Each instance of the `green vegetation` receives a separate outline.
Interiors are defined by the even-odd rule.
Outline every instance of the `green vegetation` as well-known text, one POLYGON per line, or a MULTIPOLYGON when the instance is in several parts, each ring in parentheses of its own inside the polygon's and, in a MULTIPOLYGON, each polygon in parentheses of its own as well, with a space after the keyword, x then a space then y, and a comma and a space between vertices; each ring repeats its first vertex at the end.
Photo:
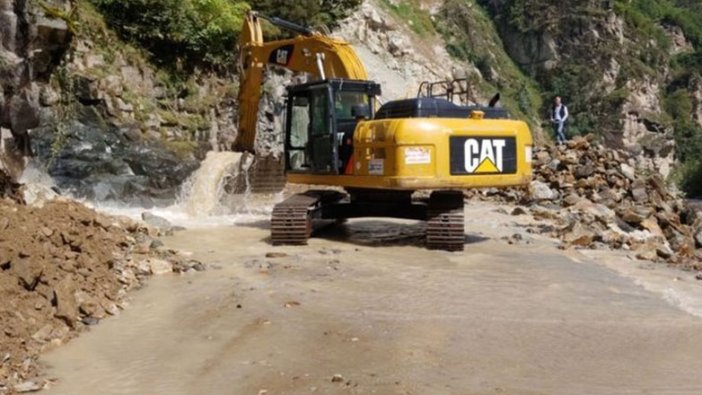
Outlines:
POLYGON ((543 104, 540 113, 546 114, 555 95, 562 95, 572 114, 568 130, 570 134, 595 133, 610 141, 621 141, 621 110, 630 95, 630 80, 652 81, 662 88, 658 94, 664 106, 663 115, 641 114, 650 123, 664 129, 673 127, 681 169, 677 172, 683 189, 692 195, 701 194, 702 164, 702 129, 693 118, 693 105, 700 105, 691 97, 693 89, 698 89, 702 76, 702 2, 687 0, 609 0, 605 1, 579 0, 557 2, 549 0, 510 0, 499 2, 488 0, 475 0, 489 11, 503 39, 520 47, 510 49, 520 57, 520 66, 537 81, 543 104), (693 46, 692 52, 670 57, 673 41, 667 30, 678 26, 693 46), (543 38, 552 39, 557 47, 559 59, 547 68, 540 61, 549 49, 543 46, 543 38), (624 24, 621 38, 611 18, 612 12, 623 18, 624 24), (604 84, 602 75, 613 71, 619 75, 609 75, 615 79, 604 84))
POLYGON ((116 30, 122 37, 137 43, 151 53, 153 62, 163 67, 175 67, 180 71, 189 71, 196 67, 219 70, 231 70, 235 64, 235 47, 245 14, 250 8, 271 16, 276 16, 309 26, 329 25, 360 4, 360 0, 303 0, 294 2, 278 0, 257 0, 252 1, 230 0, 90 0, 104 16, 109 26, 116 30))
POLYGON ((151 53, 155 62, 162 65, 186 64, 199 65, 225 65, 233 60, 233 45, 237 37, 245 14, 249 7, 246 2, 222 0, 90 0, 102 12, 109 25, 127 39, 137 42, 151 53))
POLYGON ((75 117, 76 111, 75 86, 75 82, 72 75, 66 69, 65 64, 61 64, 57 71, 52 77, 51 83, 61 94, 56 107, 56 128, 53 137, 49 161, 47 167, 53 166, 65 144, 67 139, 69 123, 75 117))
POLYGON ((446 42, 446 48, 450 55, 458 59, 470 62, 478 69, 483 77, 483 81, 475 81, 482 92, 489 94, 500 92, 504 106, 517 117, 526 120, 531 124, 532 128, 539 123, 539 110, 541 106, 541 100, 538 89, 533 81, 522 73, 502 47, 502 42, 494 26, 485 11, 476 5, 473 0, 446 0, 435 17, 434 25, 446 42))
POLYGON ((76 15, 77 8, 75 7, 71 8, 70 11, 66 12, 58 8, 52 6, 40 0, 38 3, 40 7, 44 12, 48 16, 52 18, 57 19, 63 20, 66 24, 70 32, 74 33, 77 31, 76 20, 76 15))
POLYGON ((411 30, 420 36, 425 37, 436 32, 435 31, 432 20, 427 12, 423 11, 420 6, 419 0, 409 0, 397 2, 392 2, 389 0, 381 0, 381 4, 398 16, 401 20, 406 21, 411 30))
POLYGON ((667 62, 666 66, 670 67, 673 78, 662 93, 665 110, 672 120, 677 148, 678 158, 681 164, 678 175, 681 188, 691 196, 702 196, 702 128, 692 116, 694 108, 691 90, 695 88, 695 81, 702 79, 702 22, 702 3, 698 1, 680 0, 638 0, 631 2, 621 0, 616 3, 617 10, 626 17, 627 21, 637 29, 639 33, 655 37, 663 45, 668 44, 659 38, 663 33, 660 26, 678 26, 693 46, 693 52, 680 54, 667 62))

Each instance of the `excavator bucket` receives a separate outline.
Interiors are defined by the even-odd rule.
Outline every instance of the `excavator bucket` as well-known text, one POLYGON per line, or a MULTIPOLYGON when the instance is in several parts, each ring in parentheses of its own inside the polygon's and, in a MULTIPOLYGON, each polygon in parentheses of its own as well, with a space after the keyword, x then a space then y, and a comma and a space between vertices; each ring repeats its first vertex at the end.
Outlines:
POLYGON ((249 184, 250 192, 260 194, 273 194, 281 192, 284 189, 286 182, 284 161, 283 157, 277 157, 273 155, 267 156, 257 156, 253 162, 249 170, 249 184))

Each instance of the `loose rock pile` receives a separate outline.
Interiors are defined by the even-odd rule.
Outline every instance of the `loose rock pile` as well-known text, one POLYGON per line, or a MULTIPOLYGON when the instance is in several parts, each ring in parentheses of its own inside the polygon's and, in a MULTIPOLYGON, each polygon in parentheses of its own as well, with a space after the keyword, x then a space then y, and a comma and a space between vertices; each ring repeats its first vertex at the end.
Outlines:
POLYGON ((40 207, 28 207, 0 197, 0 302, 0 393, 31 391, 41 388, 44 384, 36 379, 38 372, 36 361, 41 351, 64 343, 88 326, 96 324, 106 317, 119 314, 123 306, 123 299, 127 290, 140 286, 145 278, 152 274, 201 270, 203 266, 161 246, 156 229, 138 222, 101 215, 77 203, 68 201, 51 201, 40 207))
POLYGON ((634 169, 634 161, 626 151, 610 149, 593 142, 592 135, 571 140, 563 147, 555 147, 534 151, 534 180, 527 191, 506 191, 496 194, 509 200, 517 200, 530 205, 530 212, 535 218, 555 221, 555 226, 544 224, 533 229, 560 239, 565 247, 598 248, 604 247, 631 250, 638 259, 661 260, 694 268, 702 268, 702 219, 696 211, 689 208, 681 197, 669 191, 663 179, 658 174, 643 174, 634 169))

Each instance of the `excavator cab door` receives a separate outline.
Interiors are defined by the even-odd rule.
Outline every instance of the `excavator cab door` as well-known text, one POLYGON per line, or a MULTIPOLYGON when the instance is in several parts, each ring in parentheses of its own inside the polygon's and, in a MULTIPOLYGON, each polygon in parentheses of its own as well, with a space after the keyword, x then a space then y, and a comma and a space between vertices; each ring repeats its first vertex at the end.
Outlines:
POLYGON ((310 89, 300 90, 289 93, 288 102, 287 130, 286 137, 288 168, 292 170, 317 173, 330 173, 335 169, 335 135, 332 129, 333 122, 330 110, 330 98, 329 86, 322 85, 310 89))

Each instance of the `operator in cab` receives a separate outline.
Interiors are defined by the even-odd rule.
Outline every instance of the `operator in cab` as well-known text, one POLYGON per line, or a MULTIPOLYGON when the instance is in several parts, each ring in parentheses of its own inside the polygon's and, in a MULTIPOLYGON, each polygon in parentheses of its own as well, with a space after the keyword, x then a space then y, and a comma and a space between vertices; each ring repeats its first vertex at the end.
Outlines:
POLYGON ((341 92, 336 95, 335 106, 335 113, 337 121, 337 130, 339 145, 339 173, 349 175, 353 174, 353 144, 354 132, 358 123, 369 118, 369 113, 368 96, 360 92, 341 92))

